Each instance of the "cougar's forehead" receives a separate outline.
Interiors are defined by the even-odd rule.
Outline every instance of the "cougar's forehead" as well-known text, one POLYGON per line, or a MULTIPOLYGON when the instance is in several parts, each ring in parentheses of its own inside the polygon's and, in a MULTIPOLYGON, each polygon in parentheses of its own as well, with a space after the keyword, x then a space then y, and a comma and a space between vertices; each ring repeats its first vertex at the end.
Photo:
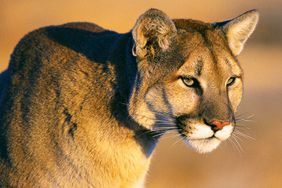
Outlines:
POLYGON ((187 57, 185 62, 179 70, 178 69, 178 74, 183 75, 192 76, 198 78, 204 78, 214 82, 220 82, 228 77, 235 75, 237 76, 241 76, 242 72, 241 68, 238 63, 236 57, 234 57, 230 50, 226 41, 224 38, 223 34, 218 31, 212 30, 208 30, 204 32, 195 32, 190 35, 185 42, 186 47, 187 51, 187 57))

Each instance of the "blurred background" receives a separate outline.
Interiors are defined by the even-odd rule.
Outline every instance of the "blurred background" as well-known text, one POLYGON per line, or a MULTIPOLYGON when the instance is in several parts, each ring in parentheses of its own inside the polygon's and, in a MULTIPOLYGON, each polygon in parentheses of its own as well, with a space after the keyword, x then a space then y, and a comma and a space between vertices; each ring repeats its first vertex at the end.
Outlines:
POLYGON ((117 1, 111 0, 82 0, 78 1, 70 0, 50 1, 36 0, 0 0, 0 72, 7 68, 10 56, 17 42, 30 31, 43 26, 61 24, 66 22, 83 21, 94 22, 102 27, 121 32, 127 32, 132 28, 138 16, 151 7, 160 9, 167 13, 171 18, 191 18, 211 22, 232 18, 250 9, 257 8, 260 12, 260 21, 256 31, 249 40, 239 59, 245 72, 245 91, 243 100, 238 114, 247 121, 239 122, 244 127, 239 130, 245 135, 238 135, 220 146, 216 151, 204 155, 196 153, 183 144, 175 134, 169 134, 162 139, 155 152, 147 179, 146 188, 168 188, 172 187, 183 188, 187 187, 200 188, 282 188, 282 182, 282 10, 282 0, 270 0, 266 1, 260 0, 253 1, 237 0, 215 0, 211 1, 187 0, 121 0, 117 1))

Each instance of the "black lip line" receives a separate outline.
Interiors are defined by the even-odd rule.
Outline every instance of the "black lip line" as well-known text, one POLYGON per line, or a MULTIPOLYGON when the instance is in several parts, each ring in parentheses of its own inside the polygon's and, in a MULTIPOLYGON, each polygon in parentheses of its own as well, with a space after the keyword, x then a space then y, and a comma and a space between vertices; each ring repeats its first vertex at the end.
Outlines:
MULTIPOLYGON (((221 141, 221 140, 213 135, 213 136, 205 138, 195 139, 187 139, 189 140, 193 140, 191 141, 196 140, 210 140, 214 138, 221 141)), ((187 138, 188 138, 188 137, 187 136, 187 138)))
MULTIPOLYGON (((190 139, 183 133, 187 131, 185 130, 180 126, 176 123, 176 127, 178 127, 178 132, 180 135, 181 136, 185 139, 189 140, 187 141, 192 140, 210 140, 214 138, 220 141, 224 141, 227 140, 227 139, 223 140, 222 140, 214 135, 217 133, 215 131, 212 136, 206 138, 196 139, 190 139)), ((235 127, 236 126, 232 125, 233 126, 233 130, 232 130, 231 134, 234 132, 235 128, 235 127)), ((205 125, 209 126, 208 124, 204 123, 205 125)), ((231 136, 227 137, 229 138, 231 136)))
POLYGON ((189 139, 185 134, 185 137, 183 138, 185 138, 189 141, 202 141, 207 140, 216 139, 222 142, 222 141, 226 141, 224 140, 222 140, 214 135, 210 137, 197 139, 189 139))

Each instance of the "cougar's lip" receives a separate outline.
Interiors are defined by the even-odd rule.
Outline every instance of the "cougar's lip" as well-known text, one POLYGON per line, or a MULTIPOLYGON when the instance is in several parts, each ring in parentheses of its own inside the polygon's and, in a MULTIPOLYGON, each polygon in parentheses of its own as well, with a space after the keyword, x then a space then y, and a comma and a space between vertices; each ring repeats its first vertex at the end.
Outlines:
POLYGON ((192 140, 205 140, 218 139, 220 141, 224 141, 231 137, 232 133, 233 133, 234 127, 231 125, 221 130, 214 132, 212 136, 200 138, 191 138, 189 139, 186 135, 187 139, 192 140))
POLYGON ((213 135, 209 137, 199 138, 193 138, 189 139, 189 137, 187 137, 188 140, 209 140, 214 138, 217 139, 221 140, 218 138, 214 135, 213 135))
MULTIPOLYGON (((198 136, 198 138, 193 138, 193 133, 192 136, 191 138, 188 134, 188 131, 185 129, 186 125, 182 124, 177 124, 179 134, 183 136, 185 138, 189 140, 209 140, 215 138, 221 141, 223 141, 229 138, 232 134, 234 130, 234 126, 232 123, 224 127, 220 130, 214 131, 211 129, 210 133, 207 133, 208 135, 202 137, 198 136)), ((199 123, 199 125, 204 125, 209 127, 210 126, 204 123, 204 124, 199 123)), ((193 130, 191 131, 193 132, 193 130)), ((207 131, 206 129, 205 131, 207 131)))
POLYGON ((210 137, 196 138, 189 138, 188 136, 184 135, 183 134, 183 138, 187 140, 188 141, 209 141, 215 139, 219 141, 225 141, 219 138, 214 135, 210 136, 210 137))
POLYGON ((191 129, 191 133, 189 129, 187 129, 187 125, 180 124, 176 125, 178 126, 178 131, 181 136, 186 143, 194 149, 200 153, 205 153, 210 152, 217 148, 220 144, 223 141, 229 138, 234 130, 234 126, 231 124, 227 126, 226 126, 220 130, 215 131, 211 129, 208 125, 201 123, 197 124, 194 124, 191 129))

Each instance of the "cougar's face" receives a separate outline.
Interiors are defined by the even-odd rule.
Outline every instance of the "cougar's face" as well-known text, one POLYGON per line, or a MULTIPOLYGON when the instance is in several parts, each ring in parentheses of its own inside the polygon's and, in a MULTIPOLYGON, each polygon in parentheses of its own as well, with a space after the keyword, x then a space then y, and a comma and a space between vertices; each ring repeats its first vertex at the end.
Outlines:
POLYGON ((245 43, 256 27, 259 17, 257 10, 251 10, 240 15, 230 20, 210 24, 194 20, 180 19, 171 21, 168 16, 157 9, 152 9, 141 15, 131 33, 135 43, 134 53, 137 58, 138 73, 133 87, 128 106, 128 111, 131 118, 144 127, 159 135, 169 130, 177 130, 183 139, 196 150, 203 153, 211 151, 217 147, 221 142, 229 138, 234 130, 235 122, 234 114, 241 100, 242 94, 242 71, 236 59, 242 50, 245 43))
POLYGON ((215 34, 211 32, 206 34, 208 38, 204 40, 200 35, 194 34, 187 42, 187 55, 185 61, 179 69, 173 72, 149 88, 146 93, 144 98, 144 102, 138 113, 143 115, 136 117, 138 121, 156 131, 163 131, 176 129, 183 139, 193 148, 202 153, 212 151, 223 141, 230 137, 234 129, 235 124, 234 113, 241 100, 242 94, 242 71, 237 61, 225 44, 223 40, 215 34), (205 45, 208 41, 209 46, 205 45))

